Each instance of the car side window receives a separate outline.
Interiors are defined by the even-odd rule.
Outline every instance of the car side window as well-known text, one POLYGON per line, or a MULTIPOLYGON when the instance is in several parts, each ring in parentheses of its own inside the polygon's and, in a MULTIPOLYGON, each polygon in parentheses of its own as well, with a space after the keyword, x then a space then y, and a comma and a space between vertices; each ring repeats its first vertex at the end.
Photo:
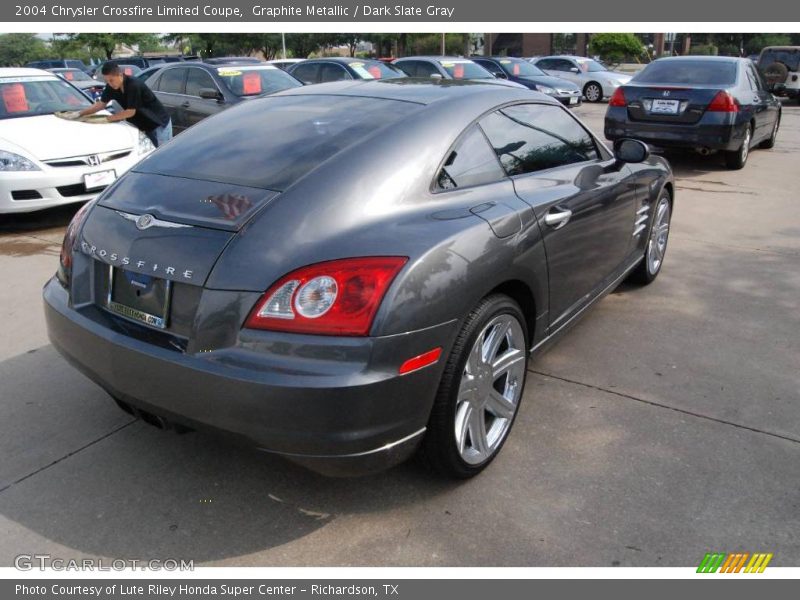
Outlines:
POLYGON ((535 64, 538 68, 543 69, 552 70, 553 68, 553 60, 551 59, 544 59, 537 61, 535 64))
POLYGON ((417 61, 402 61, 393 65, 398 68, 405 73, 410 77, 416 77, 416 71, 417 61))
POLYGON ((518 175, 598 159, 599 155, 594 139, 569 113, 559 107, 537 104, 526 104, 506 107, 483 118, 480 123, 508 176, 518 175))
POLYGON ((158 90, 165 93, 184 94, 184 82, 186 73, 186 69, 182 68, 164 70, 158 83, 158 90))
POLYGON ((317 76, 319 65, 315 63, 309 64, 300 64, 292 71, 292 75, 301 81, 306 84, 312 84, 317 83, 317 76))
POLYGON ((500 180, 506 176, 483 132, 474 124, 461 138, 449 153, 436 179, 436 186, 439 191, 485 184, 500 180))
POLYGON ((352 76, 340 65, 328 63, 319 64, 319 83, 345 80, 348 79, 352 79, 352 76))
POLYGON ((200 68, 189 68, 186 83, 186 93, 187 95, 199 97, 201 89, 212 89, 216 91, 217 87, 211 75, 202 69, 200 68))
POLYGON ((437 66, 429 62, 421 62, 418 67, 418 77, 424 77, 428 78, 432 75, 442 75, 441 71, 437 67, 437 66))
POLYGON ((473 59, 476 63, 483 67, 487 70, 493 75, 504 75, 502 70, 496 63, 492 61, 482 60, 473 59))
POLYGON ((565 59, 559 59, 555 61, 555 65, 554 69, 561 71, 568 72, 577 66, 570 61, 565 59))
POLYGON ((754 65, 747 64, 746 69, 748 79, 753 90, 762 91, 765 89, 761 84, 761 81, 758 73, 754 65))

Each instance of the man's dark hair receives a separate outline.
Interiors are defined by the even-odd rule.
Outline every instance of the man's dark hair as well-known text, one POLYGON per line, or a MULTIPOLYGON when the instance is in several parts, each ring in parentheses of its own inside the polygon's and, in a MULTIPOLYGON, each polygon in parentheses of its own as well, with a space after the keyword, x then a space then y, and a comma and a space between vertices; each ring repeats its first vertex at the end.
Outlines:
POLYGON ((114 63, 103 63, 101 70, 102 75, 116 75, 121 73, 121 69, 120 69, 118 64, 114 63))

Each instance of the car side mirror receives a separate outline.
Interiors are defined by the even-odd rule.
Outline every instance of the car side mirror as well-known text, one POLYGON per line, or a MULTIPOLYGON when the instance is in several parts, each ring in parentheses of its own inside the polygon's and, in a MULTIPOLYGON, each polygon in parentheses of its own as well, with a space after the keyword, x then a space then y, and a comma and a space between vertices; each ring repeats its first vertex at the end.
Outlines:
POLYGON ((441 74, 437 73, 432 73, 430 76, 431 79, 439 80, 443 79, 443 76, 441 74))
POLYGON ((650 150, 648 145, 642 141, 630 138, 624 138, 617 140, 614 144, 614 153, 617 160, 627 163, 640 163, 646 160, 650 155, 650 150))
POLYGON ((572 67, 568 70, 571 72, 576 74, 580 72, 580 69, 576 67, 572 67))
POLYGON ((223 99, 222 96, 218 90, 210 88, 202 88, 199 92, 200 97, 204 99, 210 99, 220 101, 223 99))

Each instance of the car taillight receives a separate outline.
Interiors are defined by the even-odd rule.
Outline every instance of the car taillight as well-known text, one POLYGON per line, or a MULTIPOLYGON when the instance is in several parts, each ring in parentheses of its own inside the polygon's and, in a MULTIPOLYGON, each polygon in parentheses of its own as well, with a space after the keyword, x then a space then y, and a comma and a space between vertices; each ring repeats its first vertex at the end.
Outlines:
POLYGON ((739 108, 738 102, 727 92, 723 90, 717 93, 707 108, 707 111, 714 112, 738 112, 739 108))
POLYGON ((407 261, 407 257, 365 257, 328 261, 300 268, 286 275, 272 285, 256 304, 245 323, 246 328, 324 335, 361 336, 368 335, 373 319, 390 284, 407 261))
POLYGON ((61 249, 60 256, 60 266, 57 273, 57 277, 63 285, 68 285, 72 268, 74 247, 78 232, 82 224, 89 212, 96 202, 95 200, 91 200, 82 206, 73 217, 66 230, 61 249))
POLYGON ((609 106, 621 107, 625 107, 627 105, 625 96, 622 88, 618 87, 613 93, 609 101, 609 106))

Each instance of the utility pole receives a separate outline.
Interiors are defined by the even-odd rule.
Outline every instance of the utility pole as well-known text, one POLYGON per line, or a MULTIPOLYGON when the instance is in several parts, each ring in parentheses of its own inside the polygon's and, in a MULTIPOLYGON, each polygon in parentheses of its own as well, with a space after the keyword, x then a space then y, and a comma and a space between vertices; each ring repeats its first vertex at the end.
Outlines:
POLYGON ((282 46, 282 51, 284 61, 287 57, 286 48, 285 38, 285 34, 281 32, 282 46))

